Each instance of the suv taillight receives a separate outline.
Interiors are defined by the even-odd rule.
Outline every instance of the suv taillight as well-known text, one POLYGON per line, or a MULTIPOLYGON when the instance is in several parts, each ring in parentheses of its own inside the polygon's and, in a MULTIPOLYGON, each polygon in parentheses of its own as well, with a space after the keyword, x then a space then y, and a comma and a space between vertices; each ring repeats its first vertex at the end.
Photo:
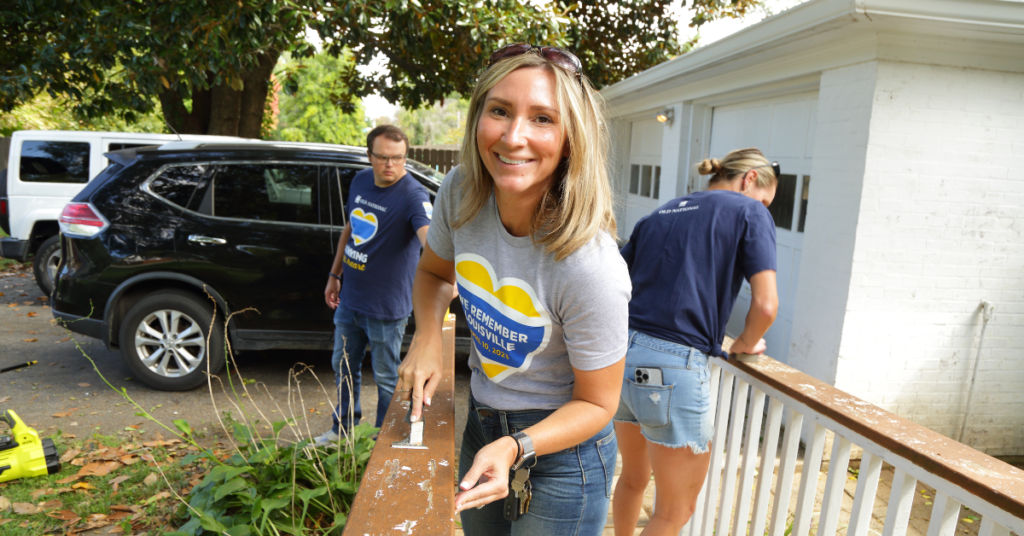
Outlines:
POLYGON ((100 233, 109 225, 107 220, 89 203, 69 203, 65 205, 59 220, 61 232, 65 235, 90 238, 100 233))

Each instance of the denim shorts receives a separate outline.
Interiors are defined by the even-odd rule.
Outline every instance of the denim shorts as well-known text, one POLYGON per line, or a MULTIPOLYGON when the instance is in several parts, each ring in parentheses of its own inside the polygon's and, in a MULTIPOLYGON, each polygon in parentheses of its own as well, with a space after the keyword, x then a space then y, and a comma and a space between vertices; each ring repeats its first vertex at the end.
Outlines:
MULTIPOLYGON (((606 524, 616 461, 617 445, 612 424, 608 423, 600 432, 574 447, 538 457, 529 477, 532 487, 532 498, 528 513, 514 522, 505 520, 503 513, 503 500, 494 501, 480 509, 471 509, 461 512, 463 531, 468 536, 519 535, 600 536, 606 524)), ((551 414, 554 410, 503 411, 482 406, 471 398, 469 413, 463 439, 459 464, 459 482, 471 466, 475 455, 482 446, 501 437, 527 428, 551 414)))
POLYGON ((621 399, 614 420, 618 422, 638 423, 646 439, 653 443, 670 447, 688 447, 696 454, 705 452, 712 437, 713 423, 710 408, 710 372, 707 355, 692 347, 656 338, 630 329, 621 399), (641 376, 647 374, 649 382, 637 383, 637 368, 661 369, 662 382, 658 384, 650 377, 657 374, 641 370, 641 376))

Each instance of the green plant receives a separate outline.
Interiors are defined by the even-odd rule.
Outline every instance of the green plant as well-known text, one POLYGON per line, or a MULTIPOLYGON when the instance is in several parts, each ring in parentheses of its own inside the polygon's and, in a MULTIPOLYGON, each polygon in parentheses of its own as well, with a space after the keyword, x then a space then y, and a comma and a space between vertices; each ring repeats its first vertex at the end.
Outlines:
MULTIPOLYGON (((238 372, 229 342, 224 342, 227 359, 226 386, 219 376, 209 375, 208 386, 215 409, 214 384, 216 380, 227 393, 235 412, 218 412, 220 423, 231 443, 228 456, 200 444, 187 421, 175 420, 170 426, 160 421, 130 397, 125 388, 116 388, 104 377, 76 340, 75 344, 103 381, 137 409, 139 415, 145 417, 193 448, 193 452, 177 462, 182 466, 210 468, 202 480, 183 496, 169 475, 175 468, 166 469, 154 461, 170 491, 186 507, 170 522, 179 529, 166 533, 175 536, 215 534, 241 535, 256 534, 288 534, 317 535, 340 534, 374 445, 377 428, 364 423, 342 435, 332 449, 311 446, 310 428, 303 412, 290 412, 291 417, 283 421, 274 421, 267 436, 261 423, 271 422, 255 403, 250 388, 253 384, 238 372)), ((300 407, 305 407, 298 377, 309 372, 326 396, 328 392, 307 365, 297 364, 289 373, 289 409, 295 399, 300 407)), ((211 319, 211 330, 218 316, 215 309, 211 319)), ((223 321, 226 332, 232 315, 223 321)))
POLYGON ((198 535, 210 531, 220 534, 340 534, 374 444, 373 435, 377 429, 364 423, 355 427, 346 441, 347 445, 329 452, 309 446, 308 440, 283 444, 279 440, 279 433, 285 424, 279 422, 274 425, 275 438, 255 438, 251 426, 229 418, 235 439, 240 445, 239 451, 211 470, 189 495, 188 508, 190 515, 185 524, 171 535, 198 535))

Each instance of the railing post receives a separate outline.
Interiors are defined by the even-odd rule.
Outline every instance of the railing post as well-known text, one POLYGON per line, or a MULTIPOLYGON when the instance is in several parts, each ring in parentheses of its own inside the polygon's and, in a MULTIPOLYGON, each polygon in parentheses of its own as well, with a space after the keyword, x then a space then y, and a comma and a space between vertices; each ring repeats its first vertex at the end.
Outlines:
POLYGON ((443 376, 429 406, 424 407, 423 449, 395 448, 393 444, 409 439, 410 425, 407 421, 408 406, 407 393, 396 393, 389 407, 355 499, 345 529, 345 534, 362 535, 451 535, 454 531, 455 456, 454 447, 455 410, 454 401, 454 316, 449 314, 444 324, 442 355, 443 376))

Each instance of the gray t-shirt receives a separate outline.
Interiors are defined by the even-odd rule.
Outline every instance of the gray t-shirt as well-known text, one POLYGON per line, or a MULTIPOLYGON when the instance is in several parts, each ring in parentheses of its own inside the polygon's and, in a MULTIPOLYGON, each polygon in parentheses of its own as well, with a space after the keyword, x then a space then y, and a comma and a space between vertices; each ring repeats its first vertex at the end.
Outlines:
POLYGON ((455 230, 450 226, 457 213, 463 176, 457 168, 447 175, 435 200, 435 208, 427 242, 437 255, 455 263, 456 281, 474 344, 469 360, 472 371, 471 388, 474 398, 484 405, 503 410, 555 409, 570 401, 574 382, 573 369, 598 370, 623 359, 627 346, 628 305, 631 287, 628 271, 614 240, 605 231, 558 263, 529 237, 512 237, 500 222, 493 196, 472 221, 455 230))

